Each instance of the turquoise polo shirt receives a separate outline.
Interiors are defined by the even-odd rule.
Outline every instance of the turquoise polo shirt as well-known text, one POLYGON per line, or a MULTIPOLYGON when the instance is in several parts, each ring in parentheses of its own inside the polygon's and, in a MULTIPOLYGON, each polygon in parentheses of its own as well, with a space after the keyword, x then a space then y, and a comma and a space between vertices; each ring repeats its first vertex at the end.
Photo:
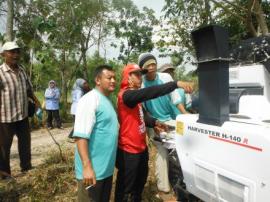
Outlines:
MULTIPOLYGON (((76 112, 74 130, 73 137, 84 138, 88 140, 88 145, 89 157, 91 161, 97 180, 101 180, 108 177, 113 175, 118 141, 118 122, 116 113, 110 100, 96 89, 94 89, 82 97, 79 101, 76 112)), ((80 180, 83 179, 83 167, 79 153, 77 147, 75 149, 75 170, 76 178, 80 180)))
MULTIPOLYGON (((167 121, 171 120, 175 118, 173 105, 177 105, 182 102, 181 98, 176 88, 175 90, 168 94, 163 96, 158 97, 154 99, 149 100, 145 102, 144 101, 144 106, 147 111, 155 118, 161 121, 167 121)), ((142 87, 148 87, 163 84, 174 80, 172 78, 169 74, 166 73, 162 73, 158 72, 156 76, 155 80, 151 81, 147 80, 144 75, 143 79, 143 83, 142 87)))
MULTIPOLYGON (((186 100, 185 93, 184 89, 180 88, 178 88, 177 91, 180 97, 179 103, 177 104, 181 104, 180 103, 184 105, 186 108, 185 104, 186 106, 186 100)), ((175 120, 177 116, 177 115, 181 114, 181 113, 177 107, 175 105, 171 104, 171 115, 172 119, 174 119, 175 120)))

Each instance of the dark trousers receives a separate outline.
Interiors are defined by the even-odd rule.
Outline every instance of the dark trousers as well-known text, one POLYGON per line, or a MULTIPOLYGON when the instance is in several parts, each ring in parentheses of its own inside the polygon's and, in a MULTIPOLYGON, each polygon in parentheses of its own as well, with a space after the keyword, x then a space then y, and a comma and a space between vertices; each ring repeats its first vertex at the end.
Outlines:
MULTIPOLYGON (((73 133, 74 133, 74 126, 73 127, 72 129, 68 136, 69 138, 73 138, 73 133)), ((73 123, 75 123, 75 115, 72 115, 72 118, 73 118, 73 123)), ((73 124, 74 125, 74 124, 73 124)))
POLYGON ((23 120, 11 123, 0 123, 0 170, 6 172, 6 173, 11 174, 10 163, 10 151, 14 135, 16 134, 16 135, 18 139, 18 149, 20 161, 20 166, 22 171, 27 170, 31 168, 31 139, 28 118, 26 118, 23 120))
POLYGON ((110 177, 100 180, 98 180, 96 181, 96 185, 92 187, 87 190, 85 188, 86 186, 84 185, 82 180, 78 180, 78 202, 108 202, 110 201, 110 197, 112 185, 112 181, 113 177, 111 176, 110 177))
POLYGON ((48 117, 47 118, 47 127, 53 127, 52 121, 53 121, 54 118, 56 122, 56 127, 60 128, 61 126, 61 122, 59 112, 59 110, 46 110, 47 112, 48 117))
POLYGON ((140 202, 142 198, 142 194, 145 184, 147 180, 148 172, 148 162, 149 158, 148 153, 148 149, 147 149, 141 153, 135 154, 129 153, 122 150, 118 148, 116 162, 116 166, 118 169, 116 182, 115 197, 115 202, 124 202, 129 201, 136 202, 140 202))

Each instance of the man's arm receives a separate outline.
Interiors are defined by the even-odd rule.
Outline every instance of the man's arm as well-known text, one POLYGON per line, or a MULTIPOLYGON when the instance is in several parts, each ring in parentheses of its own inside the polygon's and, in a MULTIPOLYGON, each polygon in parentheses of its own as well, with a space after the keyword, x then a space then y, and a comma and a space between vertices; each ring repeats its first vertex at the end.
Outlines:
POLYGON ((40 102, 34 93, 32 89, 31 90, 30 89, 28 93, 27 93, 29 98, 30 98, 35 102, 35 106, 36 110, 39 108, 41 108, 41 106, 40 102))
POLYGON ((177 82, 170 82, 165 84, 154 86, 153 86, 141 89, 133 90, 128 90, 124 92, 123 96, 123 100, 124 104, 131 108, 135 107, 137 104, 154 98, 170 93, 172 91, 177 88, 177 82))
POLYGON ((34 93, 33 87, 31 82, 25 73, 24 73, 26 77, 27 83, 27 96, 32 99, 35 103, 35 109, 38 110, 36 109, 41 108, 41 106, 40 102, 34 93))
POLYGON ((151 114, 144 109, 143 110, 144 114, 144 118, 145 124, 147 127, 152 128, 155 130, 156 134, 160 134, 161 132, 166 131, 168 130, 168 126, 166 124, 159 121, 151 116, 151 114))
POLYGON ((57 88, 56 87, 54 98, 56 99, 60 99, 60 90, 57 88))
POLYGON ((76 143, 79 154, 82 162, 83 170, 83 181, 86 186, 90 185, 94 185, 96 184, 96 180, 95 173, 93 169, 91 161, 89 157, 88 144, 88 140, 83 138, 76 138, 76 143))
POLYGON ((155 127, 155 124, 157 119, 153 118, 150 114, 151 113, 147 112, 143 107, 144 119, 144 120, 146 127, 153 128, 155 127))
POLYGON ((177 105, 178 110, 183 114, 189 114, 188 110, 187 112, 184 105, 184 104, 181 103, 177 105))
POLYGON ((55 94, 53 94, 51 90, 47 89, 46 88, 44 96, 46 99, 50 99, 54 98, 55 94))
MULTIPOLYGON (((178 87, 183 89, 186 93, 191 93, 193 90, 193 83, 189 82, 186 82, 178 81, 178 87)), ((181 99, 179 94, 178 94, 177 90, 175 90, 170 93, 171 101, 174 105, 178 105, 179 104, 179 100, 181 99)), ((173 81, 172 77, 167 73, 160 73, 159 76, 161 80, 165 83, 173 81)))
POLYGON ((87 187, 88 184, 89 185, 95 185, 96 183, 95 172, 94 172, 90 158, 91 152, 89 149, 89 141, 91 141, 91 136, 92 130, 96 122, 96 118, 95 113, 99 100, 94 93, 93 95, 92 93, 91 98, 87 97, 83 97, 83 98, 79 100, 77 107, 75 119, 73 138, 75 136, 77 148, 79 153, 82 164, 83 170, 83 181, 87 187))
POLYGON ((187 91, 192 91, 192 84, 187 82, 176 81, 172 81, 167 83, 159 85, 148 87, 142 89, 132 90, 128 90, 124 92, 123 96, 123 100, 124 104, 131 108, 135 107, 137 104, 148 100, 153 99, 157 97, 165 95, 171 92, 177 88, 181 88, 183 87, 187 89, 187 91))

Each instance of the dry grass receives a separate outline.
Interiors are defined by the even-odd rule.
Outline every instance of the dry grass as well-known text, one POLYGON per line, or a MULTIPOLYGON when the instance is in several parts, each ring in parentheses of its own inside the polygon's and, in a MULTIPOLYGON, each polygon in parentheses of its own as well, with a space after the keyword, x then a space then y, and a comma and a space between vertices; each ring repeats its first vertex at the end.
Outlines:
MULTIPOLYGON (((76 201, 76 191, 77 185, 74 176, 73 155, 73 151, 69 150, 63 150, 64 156, 64 161, 62 161, 59 155, 59 152, 55 150, 47 154, 44 163, 32 170, 25 174, 19 175, 16 178, 16 180, 4 181, 0 181, 0 201, 13 201, 60 201, 76 201)), ((143 198, 145 202, 156 202, 161 201, 154 197, 157 192, 156 183, 154 175, 154 165, 153 163, 155 150, 153 147, 149 147, 149 160, 149 174, 147 183, 144 191, 143 198)), ((114 186, 113 186, 111 202, 113 200, 114 186)))
POLYGON ((8 182, 4 181, 0 182, 0 201, 75 201, 76 197, 76 181, 73 174, 73 152, 65 151, 64 155, 65 157, 65 161, 62 161, 60 157, 59 152, 55 151, 49 153, 46 159, 43 164, 23 175, 16 176, 16 181, 13 180, 8 182))

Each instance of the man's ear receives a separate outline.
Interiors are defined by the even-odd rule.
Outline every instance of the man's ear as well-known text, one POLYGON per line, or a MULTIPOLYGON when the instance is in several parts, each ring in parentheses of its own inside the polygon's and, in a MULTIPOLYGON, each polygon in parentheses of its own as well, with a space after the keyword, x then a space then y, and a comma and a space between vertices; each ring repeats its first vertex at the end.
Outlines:
POLYGON ((100 77, 98 75, 95 79, 95 82, 98 87, 100 84, 100 77))

